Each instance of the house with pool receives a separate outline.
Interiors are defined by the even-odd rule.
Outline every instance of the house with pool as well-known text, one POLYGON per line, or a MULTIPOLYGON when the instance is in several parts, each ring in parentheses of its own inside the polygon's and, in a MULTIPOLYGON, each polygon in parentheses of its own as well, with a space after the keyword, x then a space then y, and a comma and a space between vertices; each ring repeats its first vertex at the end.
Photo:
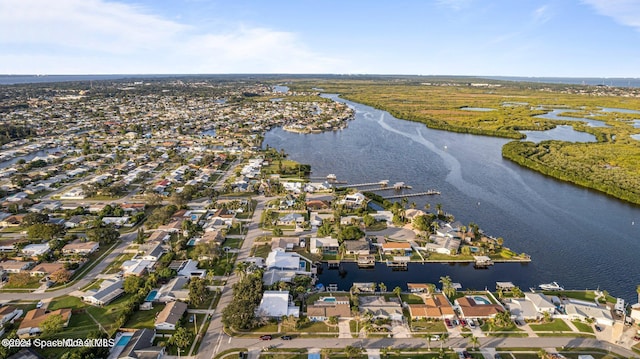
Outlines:
POLYGON ((467 319, 486 319, 493 318, 498 314, 504 312, 505 310, 500 304, 494 303, 485 295, 478 294, 476 295, 470 295, 455 299, 454 306, 459 312, 461 317, 467 319))
POLYGON ((351 312, 350 308, 349 299, 347 296, 326 296, 317 300, 311 305, 307 305, 307 317, 312 321, 325 321, 332 317, 339 317, 346 318, 351 316, 351 312))

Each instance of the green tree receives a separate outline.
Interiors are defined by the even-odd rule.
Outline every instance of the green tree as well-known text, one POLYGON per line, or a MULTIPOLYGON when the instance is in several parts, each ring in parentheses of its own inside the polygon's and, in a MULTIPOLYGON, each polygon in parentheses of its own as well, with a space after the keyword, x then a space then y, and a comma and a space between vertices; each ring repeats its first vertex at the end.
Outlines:
POLYGON ((396 286, 393 290, 393 294, 395 294, 398 298, 399 300, 401 297, 401 293, 402 291, 400 287, 398 286, 396 286))
POLYGON ((189 299, 192 304, 196 306, 200 305, 209 294, 209 291, 203 279, 195 277, 190 280, 189 285, 189 299))
POLYGON ((356 240, 363 237, 365 233, 356 226, 350 225, 351 226, 346 226, 342 228, 338 234, 337 239, 341 241, 346 240, 356 240))
POLYGON ((88 240, 101 243, 99 244, 112 244, 120 237, 120 233, 118 231, 114 226, 110 224, 111 225, 102 226, 90 229, 86 231, 86 235, 88 240))
POLYGON ((27 228, 27 235, 29 239, 45 239, 49 240, 58 237, 64 236, 65 231, 63 226, 58 225, 54 224, 42 223, 38 223, 32 225, 27 228))
POLYGON ((26 227, 28 227, 35 224, 43 224, 48 222, 49 218, 50 217, 46 214, 36 213, 27 213, 23 218, 22 223, 21 221, 21 226, 26 227))
POLYGON ((327 223, 323 223, 318 229, 317 233, 318 237, 326 237, 331 236, 333 229, 332 225, 330 223, 326 222, 327 223))
POLYGON ((359 356, 362 352, 362 350, 361 348, 349 345, 344 348, 344 352, 347 357, 352 358, 359 356))
POLYGON ((378 287, 381 293, 383 293, 387 291, 387 289, 386 285, 382 282, 381 281, 378 285, 378 287))
POLYGON ((273 229, 272 234, 276 237, 281 237, 283 234, 283 230, 280 228, 277 227, 273 229))
POLYGON ((191 343, 193 339, 193 334, 184 327, 178 327, 171 337, 168 341, 169 344, 174 345, 180 349, 184 349, 188 347, 191 343))
POLYGON ((448 276, 443 276, 445 277, 440 277, 440 281, 439 281, 442 285, 442 291, 447 297, 452 298, 456 293, 457 292, 453 285, 453 283, 450 277, 448 276))
POLYGON ((44 335, 50 335, 55 334, 59 332, 63 329, 65 322, 64 318, 59 313, 50 315, 43 321, 39 325, 39 327, 42 331, 44 335))
POLYGON ((370 227, 375 224, 376 221, 374 217, 367 213, 363 217, 363 223, 364 223, 366 227, 370 227))
POLYGON ((470 338, 470 343, 472 346, 475 350, 479 343, 479 338, 473 335, 470 338))
POLYGON ((143 283, 143 279, 139 277, 135 276, 130 276, 126 277, 123 283, 123 288, 125 292, 126 293, 130 294, 138 292, 138 291, 141 287, 143 283))

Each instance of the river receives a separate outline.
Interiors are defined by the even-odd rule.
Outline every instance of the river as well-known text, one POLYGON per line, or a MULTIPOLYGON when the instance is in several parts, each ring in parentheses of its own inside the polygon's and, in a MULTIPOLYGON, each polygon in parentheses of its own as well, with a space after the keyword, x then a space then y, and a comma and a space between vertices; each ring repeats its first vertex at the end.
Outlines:
MULTIPOLYGON (((441 275, 451 275, 453 281, 461 283, 465 288, 495 288, 495 281, 511 281, 523 288, 555 280, 569 289, 599 288, 635 303, 635 287, 640 281, 640 274, 637 270, 637 255, 640 251, 640 208, 592 191, 555 180, 516 165, 501 157, 501 147, 510 140, 427 129, 423 124, 396 119, 385 111, 330 96, 355 108, 355 118, 344 131, 315 134, 296 134, 276 128, 265 134, 264 145, 285 150, 294 161, 311 164, 314 177, 335 173, 339 179, 354 183, 372 182, 387 179, 392 183, 402 181, 413 186, 413 191, 422 191, 434 188, 442 192, 441 196, 409 198, 421 209, 428 200, 433 209, 437 203, 463 223, 475 222, 490 235, 505 238, 505 245, 516 251, 531 254, 533 261, 528 264, 497 264, 489 270, 475 270, 472 266, 432 264, 411 266, 408 272, 374 270, 376 282, 383 282, 392 289, 395 283, 433 281, 441 275)), ((325 271, 319 279, 326 284, 337 283, 341 289, 348 289, 353 281, 367 281, 371 272, 347 268, 347 274, 343 279, 334 271, 325 271)))

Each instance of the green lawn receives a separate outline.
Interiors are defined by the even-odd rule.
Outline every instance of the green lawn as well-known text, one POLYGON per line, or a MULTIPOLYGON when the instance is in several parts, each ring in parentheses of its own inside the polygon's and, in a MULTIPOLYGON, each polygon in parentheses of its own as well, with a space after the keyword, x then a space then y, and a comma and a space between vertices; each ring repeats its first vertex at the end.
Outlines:
POLYGON ((407 303, 408 304, 424 304, 423 298, 419 296, 414 294, 401 294, 401 297, 402 301, 407 303))
POLYGON ((238 238, 226 238, 222 246, 225 247, 229 247, 234 249, 238 249, 241 247, 242 239, 238 238))
POLYGON ((254 251, 253 256, 257 257, 261 257, 266 259, 267 255, 271 252, 271 246, 270 244, 266 244, 264 245, 254 246, 254 251))
POLYGON ((328 326, 323 322, 311 322, 299 328, 297 331, 301 332, 314 333, 335 332, 339 331, 337 326, 333 327, 328 326))
POLYGON ((445 324, 441 321, 414 320, 411 323, 412 331, 419 332, 441 333, 447 331, 445 324))
POLYGON ((59 309, 66 308, 78 309, 87 307, 89 305, 79 300, 81 299, 76 297, 70 296, 62 296, 64 297, 59 297, 51 301, 48 307, 49 310, 55 310, 59 309))
POLYGON ((592 333, 594 333, 593 327, 591 325, 584 323, 580 321, 572 321, 573 325, 581 332, 592 333))
POLYGON ((542 331, 571 331, 570 327, 562 320, 560 319, 554 319, 553 321, 549 323, 539 324, 530 324, 531 329, 535 332, 542 331))
POLYGON ((41 277, 39 276, 32 277, 30 276, 26 281, 18 283, 11 283, 11 281, 7 282, 4 286, 3 289, 36 289, 40 287, 42 283, 40 283, 40 281, 41 277))
POLYGON ((141 310, 135 311, 129 318, 127 322, 124 327, 128 328, 143 329, 143 328, 154 329, 155 320, 156 316, 165 306, 165 305, 154 304, 153 309, 145 311, 141 310))

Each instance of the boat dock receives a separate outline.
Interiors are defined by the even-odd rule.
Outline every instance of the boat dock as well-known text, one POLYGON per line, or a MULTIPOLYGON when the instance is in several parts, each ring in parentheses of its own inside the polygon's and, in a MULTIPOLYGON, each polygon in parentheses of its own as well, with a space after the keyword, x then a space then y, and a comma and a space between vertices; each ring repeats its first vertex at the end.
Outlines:
POLYGON ((429 191, 422 192, 403 194, 397 195, 385 196, 382 198, 387 199, 391 199, 407 197, 427 196, 428 195, 438 195, 442 194, 439 191, 435 190, 427 190, 429 191))
POLYGON ((391 260, 387 260, 386 262, 387 266, 393 269, 394 270, 407 270, 408 264, 411 260, 410 256, 394 256, 391 260))
POLYGON ((485 269, 494 264, 490 257, 486 256, 474 256, 474 268, 481 269, 485 269))
POLYGON ((390 180, 380 180, 382 181, 366 183, 354 184, 343 186, 342 187, 348 188, 365 187, 370 186, 374 186, 378 185, 382 187, 380 188, 384 188, 388 185, 389 181, 390 180))
POLYGON ((357 260, 357 263, 358 267, 363 268, 368 268, 375 267, 375 256, 371 255, 366 255, 368 256, 359 256, 357 260))

